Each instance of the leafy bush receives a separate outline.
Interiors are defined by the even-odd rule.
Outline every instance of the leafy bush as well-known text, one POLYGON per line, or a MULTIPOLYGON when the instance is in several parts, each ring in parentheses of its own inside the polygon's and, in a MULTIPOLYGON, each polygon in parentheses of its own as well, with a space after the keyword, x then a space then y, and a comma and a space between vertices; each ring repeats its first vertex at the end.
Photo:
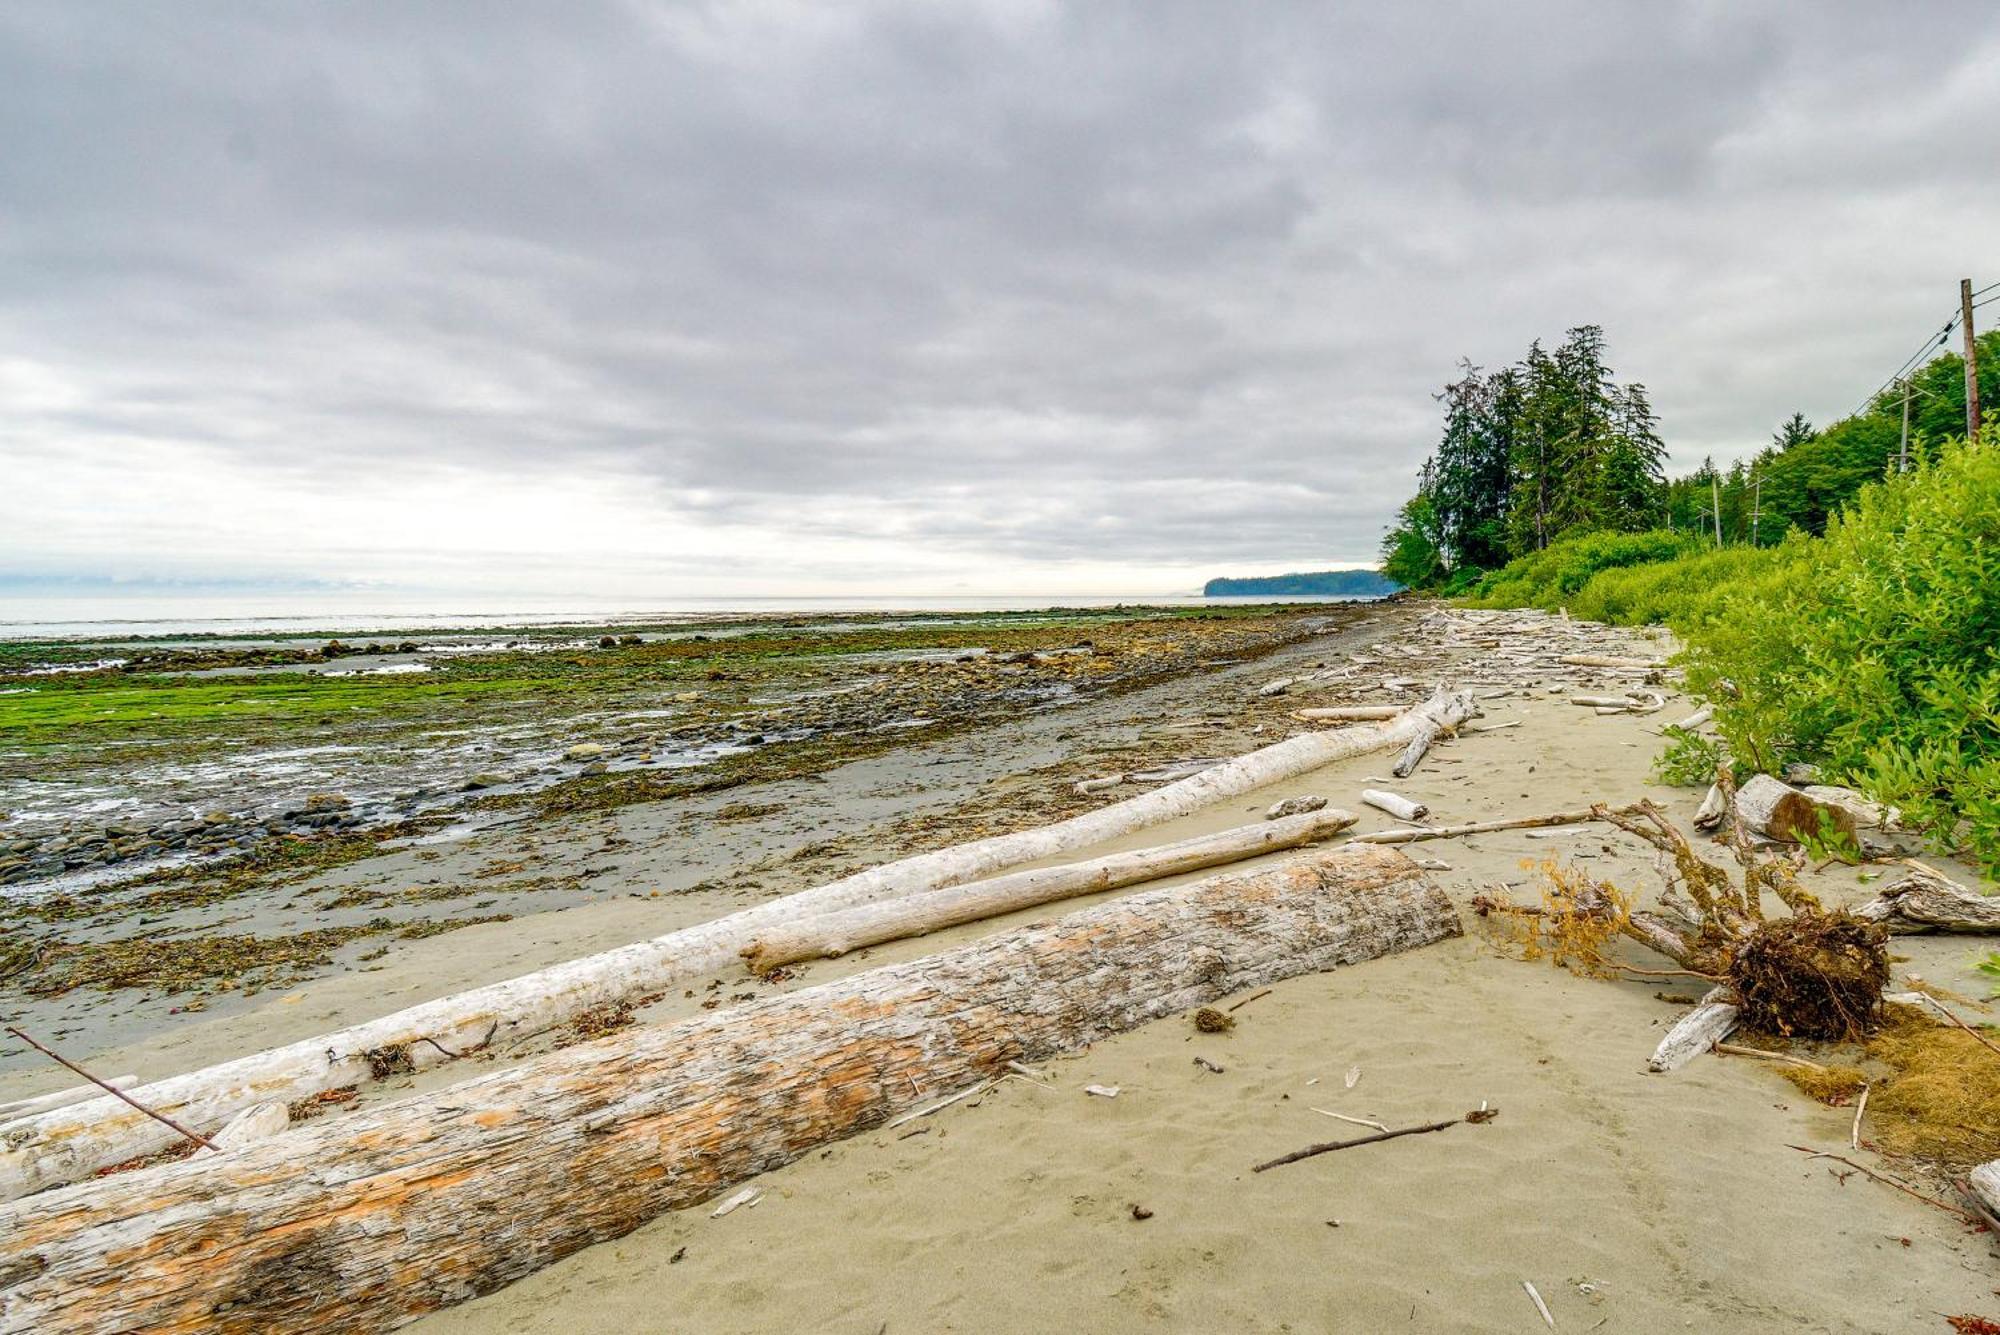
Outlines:
POLYGON ((1805 555, 1811 540, 1797 534, 1780 547, 1763 549, 1744 547, 1701 550, 1674 560, 1602 570, 1587 581, 1567 604, 1572 615, 1613 624, 1632 625, 1666 623, 1683 633, 1715 618, 1733 599, 1755 591, 1805 555))
POLYGON ((1682 626, 1690 687, 1716 702, 1716 725, 1737 757, 1770 772, 1803 760, 1902 808, 1905 818, 1949 841, 1964 840, 1990 872, 2000 870, 2000 428, 1988 427, 1974 442, 1950 444, 1914 472, 1863 488, 1850 508, 1830 522, 1824 539, 1795 543, 1791 554, 1721 604, 1709 619, 1682 626))
POLYGON ((1544 549, 1516 559, 1484 578, 1468 599, 1469 605, 1484 607, 1536 607, 1552 611, 1567 605, 1600 571, 1675 560, 1701 551, 1701 540, 1689 535, 1656 530, 1642 533, 1593 532, 1560 539, 1544 549))

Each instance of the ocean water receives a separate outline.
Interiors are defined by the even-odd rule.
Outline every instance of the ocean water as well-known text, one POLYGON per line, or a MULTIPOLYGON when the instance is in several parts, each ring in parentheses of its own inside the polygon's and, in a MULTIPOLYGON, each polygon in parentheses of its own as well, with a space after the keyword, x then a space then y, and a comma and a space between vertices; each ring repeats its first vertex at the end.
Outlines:
POLYGON ((849 613, 1030 611, 1051 608, 1090 608, 1123 605, 1175 606, 1366 601, 1350 597, 1314 596, 1209 598, 1198 595, 1150 593, 1086 595, 819 597, 617 599, 604 601, 397 595, 313 592, 281 595, 0 597, 0 639, 84 639, 135 636, 249 635, 315 632, 358 634, 366 631, 411 632, 460 628, 631 624, 683 620, 692 622, 741 615, 797 614, 819 618, 849 613))

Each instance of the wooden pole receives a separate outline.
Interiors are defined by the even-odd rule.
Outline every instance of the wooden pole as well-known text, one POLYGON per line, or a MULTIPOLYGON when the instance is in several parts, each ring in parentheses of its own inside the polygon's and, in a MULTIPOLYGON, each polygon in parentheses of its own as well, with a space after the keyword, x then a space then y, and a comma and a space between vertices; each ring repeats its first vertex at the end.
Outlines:
POLYGON ((1976 346, 1973 315, 1973 291, 1971 279, 1967 278, 1961 280, 1961 322, 1963 326, 1966 403, 1966 430, 1968 441, 1977 434, 1980 423, 1980 411, 1976 361, 1976 346))
POLYGON ((1718 547, 1722 546, 1723 542, 1722 527, 1720 521, 1719 482, 1719 474, 1711 470, 1712 503, 1714 518, 1714 530, 1718 547))
POLYGON ((1755 548, 1758 544, 1758 537, 1761 514, 1761 474, 1756 472, 1753 466, 1753 505, 1752 544, 1755 548))
POLYGON ((1912 382, 1906 375, 1903 379, 1901 441, 1898 474, 1907 472, 1911 398, 1912 382))
POLYGON ((1276 980, 1434 943, 1462 932, 1449 897, 1393 850, 1341 847, 1270 869, 1137 894, 1034 928, 671 1025, 641 1025, 449 1087, 303 1126, 239 1150, 77 1184, 0 1207, 0 1333, 78 1331, 237 1332, 388 1330, 423 1314, 494 1290, 586 1246, 623 1235, 664 1212, 706 1201, 826 1145, 1031 1063, 1276 980))

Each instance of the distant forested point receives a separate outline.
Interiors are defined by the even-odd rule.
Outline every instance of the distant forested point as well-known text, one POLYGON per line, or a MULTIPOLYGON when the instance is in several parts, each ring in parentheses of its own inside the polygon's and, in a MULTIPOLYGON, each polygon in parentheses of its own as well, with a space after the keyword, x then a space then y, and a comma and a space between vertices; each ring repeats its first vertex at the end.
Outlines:
POLYGON ((1263 577, 1220 577, 1208 580, 1202 594, 1209 597, 1240 596, 1326 596, 1381 597, 1401 591, 1403 586, 1373 570, 1352 570, 1292 573, 1263 577))

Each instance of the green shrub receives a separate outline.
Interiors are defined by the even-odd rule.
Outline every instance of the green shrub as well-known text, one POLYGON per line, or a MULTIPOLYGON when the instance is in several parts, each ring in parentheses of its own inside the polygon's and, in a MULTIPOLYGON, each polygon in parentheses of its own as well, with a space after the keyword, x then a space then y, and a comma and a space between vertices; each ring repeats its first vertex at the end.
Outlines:
POLYGON ((1602 570, 1587 581, 1567 604, 1572 616, 1620 625, 1669 624, 1682 633, 1716 618, 1731 600, 1757 590, 1803 556, 1811 540, 1799 535, 1778 548, 1733 547, 1695 551, 1678 559, 1602 570))
POLYGON ((1567 605, 1593 577, 1606 570, 1670 561, 1701 551, 1701 540, 1689 535, 1658 530, 1640 533, 1597 532, 1565 537, 1542 550, 1518 558, 1483 579, 1467 600, 1469 605, 1483 607, 1536 607, 1552 611, 1567 605))
POLYGON ((1721 602, 1714 615, 1683 625, 1689 686, 1715 702, 1717 726, 1737 758, 1770 772, 1802 760, 1902 808, 1906 819, 1952 843, 1962 839, 1990 871, 2000 870, 2000 429, 1989 427, 1975 442, 1951 444, 1914 472, 1863 488, 1850 508, 1830 522, 1824 539, 1791 544, 1794 551, 1721 602))

